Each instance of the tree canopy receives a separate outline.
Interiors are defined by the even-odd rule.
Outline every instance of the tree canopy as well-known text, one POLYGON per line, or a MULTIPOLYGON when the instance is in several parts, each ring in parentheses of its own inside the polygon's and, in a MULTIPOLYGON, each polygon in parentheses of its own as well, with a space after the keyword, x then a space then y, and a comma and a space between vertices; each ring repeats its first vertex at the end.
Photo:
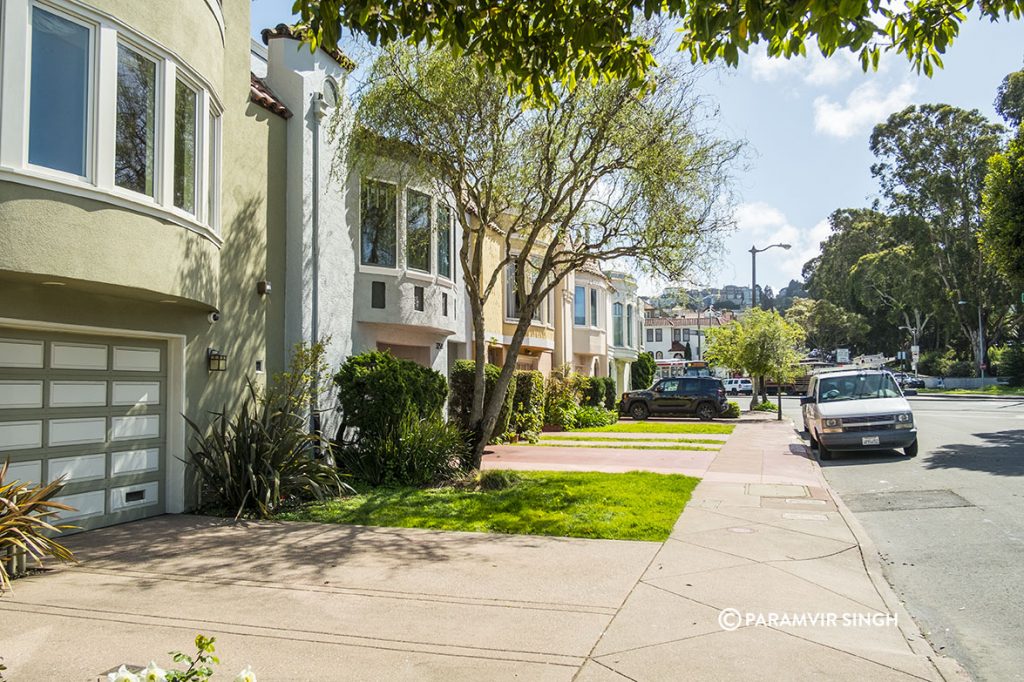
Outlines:
POLYGON ((826 352, 832 352, 839 347, 855 347, 863 342, 869 329, 867 322, 861 314, 851 312, 826 300, 796 299, 786 313, 786 320, 802 329, 809 347, 826 352))
POLYGON ((984 209, 985 221, 981 231, 981 244, 987 258, 1009 282, 1015 284, 1020 291, 1024 291, 1024 127, 1022 127, 1005 152, 994 155, 989 161, 989 169, 984 192, 984 209))
POLYGON ((356 111, 355 146, 348 164, 375 163, 381 156, 408 169, 408 175, 432 183, 449 202, 462 235, 457 255, 471 310, 475 339, 487 338, 483 313, 494 292, 510 285, 517 320, 494 395, 483 405, 484 343, 475 346, 480 388, 475 393, 471 423, 479 424, 480 444, 486 443, 534 315, 568 274, 596 262, 622 258, 638 268, 673 278, 682 278, 731 223, 727 193, 730 165, 741 147, 712 134, 692 89, 692 66, 668 57, 656 70, 657 88, 637 90, 624 80, 583 83, 573 89, 558 87, 550 107, 524 107, 523 97, 510 92, 501 76, 476 68, 470 57, 453 57, 449 51, 395 43, 384 50, 372 67, 356 111))
POLYGON ((882 52, 902 53, 916 69, 930 75, 959 34, 960 27, 970 14, 989 21, 1021 19, 1023 0, 909 0, 900 3, 887 0, 768 0, 760 2, 729 2, 722 0, 524 0, 502 3, 459 0, 295 0, 292 10, 300 15, 311 45, 335 49, 346 29, 363 35, 376 46, 401 41, 448 47, 457 53, 469 52, 486 68, 501 74, 515 91, 540 99, 552 99, 556 83, 566 86, 612 78, 623 79, 635 86, 647 81, 657 61, 652 42, 640 27, 644 20, 659 15, 677 26, 679 50, 688 53, 694 63, 720 60, 732 66, 753 46, 763 44, 770 56, 784 58, 806 54, 809 46, 827 57, 842 49, 857 54, 864 69, 877 68, 882 52))

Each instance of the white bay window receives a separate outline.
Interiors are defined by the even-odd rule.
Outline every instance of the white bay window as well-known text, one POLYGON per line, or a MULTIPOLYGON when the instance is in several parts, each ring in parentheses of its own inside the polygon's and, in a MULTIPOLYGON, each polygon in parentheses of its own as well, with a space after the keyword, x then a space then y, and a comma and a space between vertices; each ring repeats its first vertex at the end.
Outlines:
POLYGON ((0 179, 61 191, 153 215, 198 232, 219 244, 220 107, 209 86, 178 57, 113 20, 66 0, 1 0, 0 5, 0 89, 0 179))

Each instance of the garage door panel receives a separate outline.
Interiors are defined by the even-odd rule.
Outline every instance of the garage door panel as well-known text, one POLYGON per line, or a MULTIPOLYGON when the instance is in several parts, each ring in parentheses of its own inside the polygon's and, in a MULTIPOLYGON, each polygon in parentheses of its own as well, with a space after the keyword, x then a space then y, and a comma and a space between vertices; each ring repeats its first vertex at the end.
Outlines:
POLYGON ((23 379, 25 380, 0 380, 0 410, 42 408, 43 382, 39 380, 23 379))
POLYGON ((65 481, 59 500, 78 509, 62 515, 62 521, 84 530, 159 514, 164 510, 164 478, 167 468, 166 428, 167 363, 166 342, 0 328, 0 459, 10 458, 13 463, 7 478, 41 483, 61 479, 65 481))

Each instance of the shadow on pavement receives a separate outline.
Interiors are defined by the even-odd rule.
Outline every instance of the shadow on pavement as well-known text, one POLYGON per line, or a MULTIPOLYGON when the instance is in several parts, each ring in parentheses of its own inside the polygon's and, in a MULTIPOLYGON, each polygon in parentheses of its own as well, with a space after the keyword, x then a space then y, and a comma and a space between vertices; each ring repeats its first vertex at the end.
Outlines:
POLYGON ((959 469, 986 472, 1003 476, 1024 476, 1024 430, 1019 430, 973 434, 985 444, 951 444, 942 446, 934 451, 924 462, 925 469, 959 469))

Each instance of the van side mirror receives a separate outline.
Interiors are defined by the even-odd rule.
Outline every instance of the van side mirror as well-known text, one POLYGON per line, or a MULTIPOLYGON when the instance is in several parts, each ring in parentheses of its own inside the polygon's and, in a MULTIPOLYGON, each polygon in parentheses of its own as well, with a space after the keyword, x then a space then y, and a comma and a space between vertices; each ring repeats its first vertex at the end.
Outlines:
POLYGON ((812 404, 815 402, 813 394, 806 396, 802 396, 800 399, 800 404, 803 405, 812 404))

